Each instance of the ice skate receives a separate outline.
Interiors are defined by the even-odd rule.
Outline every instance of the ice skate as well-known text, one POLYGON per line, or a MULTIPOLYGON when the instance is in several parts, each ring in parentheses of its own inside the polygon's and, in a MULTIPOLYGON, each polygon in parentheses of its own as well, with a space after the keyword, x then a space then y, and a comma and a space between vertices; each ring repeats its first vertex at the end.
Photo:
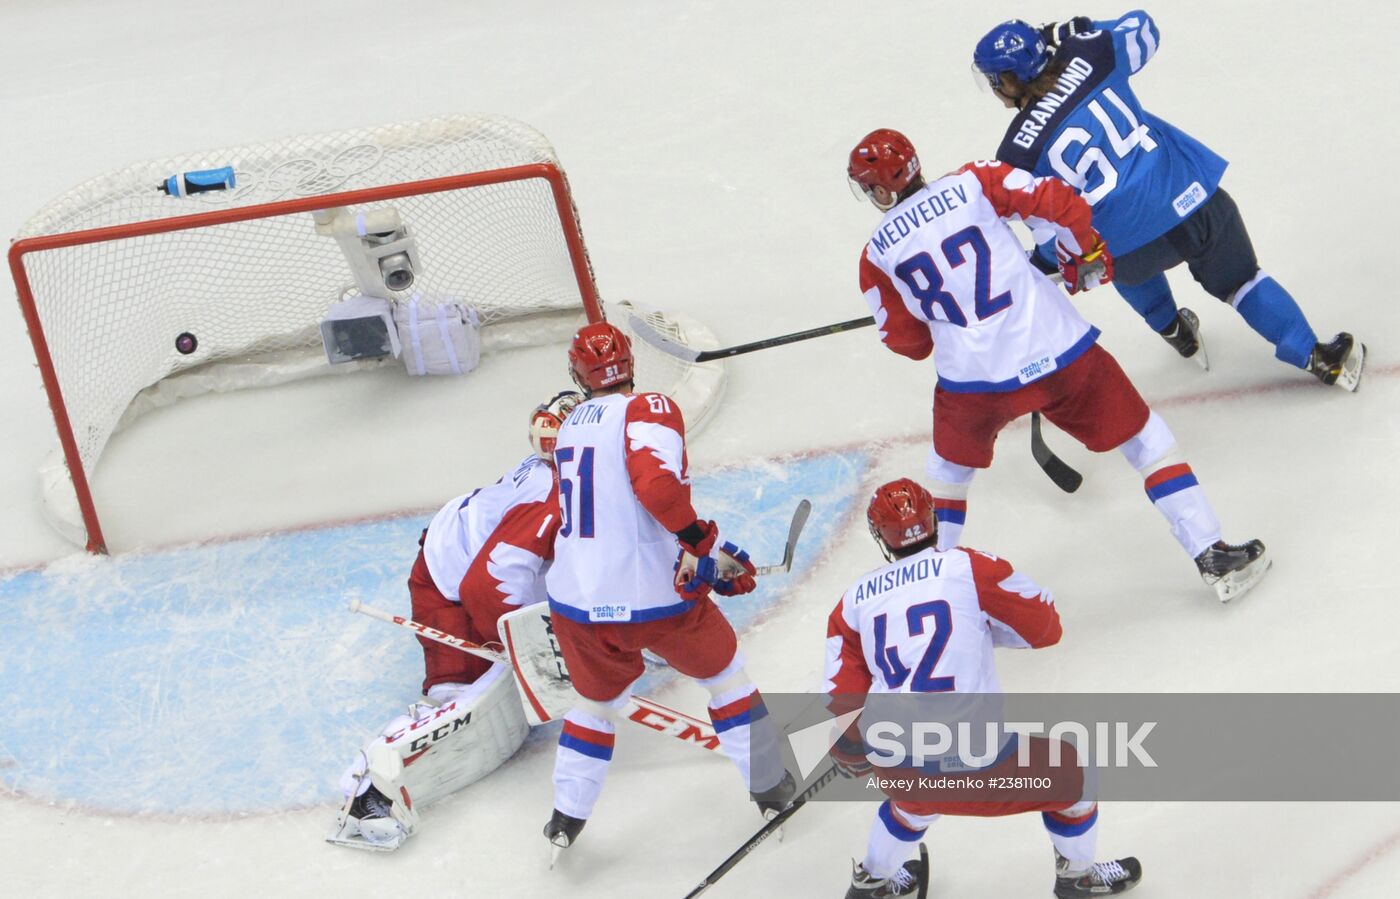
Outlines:
POLYGON ((845 899, 891 899, 895 897, 908 897, 922 899, 927 895, 929 874, 926 848, 920 843, 920 858, 906 862, 894 875, 888 878, 875 878, 860 864, 855 864, 850 885, 845 899))
POLYGON ((1341 332, 1328 343, 1317 343, 1308 359, 1307 370, 1325 384, 1338 386, 1353 393, 1358 389, 1365 361, 1366 349, 1365 345, 1356 341, 1351 333, 1341 332))
POLYGON ((586 824, 586 819, 576 818, 565 814, 555 809, 552 814, 551 818, 542 831, 551 845, 550 863, 549 867, 553 868, 563 850, 573 845, 586 824))
POLYGON ((1222 603, 1228 602, 1244 594, 1257 584, 1271 566, 1272 560, 1266 555, 1265 546, 1260 540, 1255 539, 1240 545, 1232 545, 1219 540, 1196 557, 1195 562, 1204 582, 1213 587, 1222 603))
POLYGON ((1195 313, 1187 308, 1179 308, 1176 316, 1166 329, 1159 332, 1163 339, 1183 357, 1192 359, 1205 370, 1209 371, 1209 361, 1201 335, 1199 320, 1195 313))
POLYGON ((1118 894, 1130 890, 1140 882, 1142 875, 1141 865, 1137 859, 1132 857, 1092 864, 1082 871, 1071 871, 1069 861, 1056 852, 1056 879, 1053 893, 1059 899, 1073 899, 1118 894))
POLYGON ((348 800, 337 823, 337 830, 327 837, 328 842, 348 847, 378 851, 391 851, 396 849, 407 839, 408 833, 392 815, 392 802, 371 784, 365 792, 348 800))
POLYGON ((765 820, 770 820, 788 808, 792 803, 792 798, 796 791, 796 786, 794 780, 789 772, 784 771, 782 780, 775 786, 763 792, 750 793, 765 820))

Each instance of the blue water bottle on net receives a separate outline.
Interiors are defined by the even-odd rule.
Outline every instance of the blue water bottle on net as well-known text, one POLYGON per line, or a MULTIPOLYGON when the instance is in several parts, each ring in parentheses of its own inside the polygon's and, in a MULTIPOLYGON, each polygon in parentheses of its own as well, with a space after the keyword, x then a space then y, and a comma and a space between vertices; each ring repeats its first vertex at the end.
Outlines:
POLYGON ((199 193, 232 189, 235 185, 235 173, 232 167, 227 166, 213 169, 192 171, 170 176, 158 186, 159 190, 173 197, 183 197, 199 193))

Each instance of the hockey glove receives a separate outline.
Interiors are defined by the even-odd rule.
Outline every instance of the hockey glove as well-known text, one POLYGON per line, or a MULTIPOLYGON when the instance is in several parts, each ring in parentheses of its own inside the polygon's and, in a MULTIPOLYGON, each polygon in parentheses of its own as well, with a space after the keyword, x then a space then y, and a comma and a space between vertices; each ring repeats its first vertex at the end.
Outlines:
POLYGON ((1047 45, 1058 46, 1071 37, 1095 30, 1093 20, 1086 16, 1075 16, 1071 20, 1061 23, 1050 22, 1040 26, 1040 35, 1047 45))
POLYGON ((1059 270, 1068 291, 1071 295, 1106 284, 1112 281, 1114 269, 1112 257, 1101 238, 1096 235, 1093 246, 1081 255, 1071 252, 1062 244, 1057 244, 1056 248, 1059 261, 1059 270))
POLYGON ((717 578, 717 560, 709 555, 719 535, 716 522, 697 520, 676 534, 680 545, 676 563, 674 567, 675 575, 674 586, 677 593, 687 601, 696 601, 708 595, 717 578))
POLYGON ((747 594, 756 588, 755 574, 757 568, 751 563, 748 553, 732 543, 725 541, 720 547, 717 562, 717 578, 714 582, 714 590, 724 596, 747 594))
POLYGON ((866 755, 866 748, 861 740, 852 738, 847 734, 842 734, 835 742, 829 752, 838 772, 845 777, 854 779, 863 778, 870 774, 873 768, 866 755))

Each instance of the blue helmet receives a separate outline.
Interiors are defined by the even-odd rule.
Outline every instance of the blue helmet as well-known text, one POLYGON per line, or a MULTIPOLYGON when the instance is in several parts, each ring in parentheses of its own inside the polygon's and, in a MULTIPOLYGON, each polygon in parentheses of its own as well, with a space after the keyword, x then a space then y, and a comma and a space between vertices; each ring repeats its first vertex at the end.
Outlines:
POLYGON ((1009 72, 1023 83, 1029 83, 1042 73, 1052 57, 1052 53, 1038 29, 1024 21, 1018 19, 1005 22, 995 27, 978 42, 974 51, 973 66, 992 80, 1004 72, 1009 72))

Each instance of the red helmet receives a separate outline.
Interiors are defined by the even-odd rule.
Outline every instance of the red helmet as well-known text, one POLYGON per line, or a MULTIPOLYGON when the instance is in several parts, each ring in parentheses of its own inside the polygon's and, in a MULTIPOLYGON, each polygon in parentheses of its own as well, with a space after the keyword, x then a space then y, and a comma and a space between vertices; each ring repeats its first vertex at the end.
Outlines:
POLYGON ((868 193, 874 186, 881 186, 897 197, 920 172, 920 164, 914 147, 907 137, 895 130, 882 128, 874 131, 864 137, 850 153, 848 165, 848 177, 868 193))
POLYGON ((922 486, 907 477, 881 485, 873 494, 867 510, 867 518, 872 534, 888 559, 892 551, 932 542, 937 534, 933 496, 922 486))
POLYGON ((605 321, 587 324, 575 334, 569 352, 570 369, 574 381, 587 392, 633 381, 633 359, 630 340, 619 328, 605 321))

